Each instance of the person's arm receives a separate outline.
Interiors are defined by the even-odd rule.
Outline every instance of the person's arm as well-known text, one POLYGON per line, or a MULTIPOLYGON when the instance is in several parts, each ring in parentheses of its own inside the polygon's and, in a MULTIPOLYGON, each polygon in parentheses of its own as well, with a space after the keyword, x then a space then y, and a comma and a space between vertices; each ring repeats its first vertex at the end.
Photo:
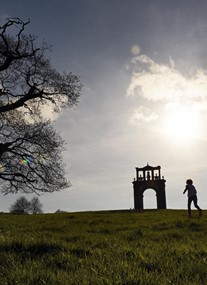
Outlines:
POLYGON ((184 195, 185 193, 188 189, 187 184, 186 187, 183 193, 184 195))

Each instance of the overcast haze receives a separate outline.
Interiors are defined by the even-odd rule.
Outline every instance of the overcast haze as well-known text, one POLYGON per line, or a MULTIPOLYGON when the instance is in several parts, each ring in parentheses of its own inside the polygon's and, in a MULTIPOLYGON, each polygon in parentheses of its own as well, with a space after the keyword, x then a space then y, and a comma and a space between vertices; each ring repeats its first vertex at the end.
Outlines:
MULTIPOLYGON (((58 209, 69 211, 77 211, 111 209, 128 209, 134 207, 132 182, 135 176, 135 167, 143 167, 148 163, 153 166, 159 165, 166 180, 167 208, 186 208, 187 198, 183 194, 186 178, 192 178, 198 191, 199 205, 206 209, 207 193, 206 188, 207 106, 207 2, 199 0, 164 1, 158 0, 149 1, 133 0, 96 0, 22 1, 1 1, 1 25, 6 17, 18 17, 25 21, 29 18, 31 22, 26 32, 37 35, 40 42, 45 39, 48 44, 52 46, 52 52, 48 55, 54 67, 59 71, 72 72, 79 76, 84 85, 78 106, 74 109, 68 109, 59 115, 54 124, 56 129, 67 143, 67 149, 63 154, 66 167, 67 177, 73 185, 69 189, 51 194, 45 194, 40 196, 44 212, 54 212, 58 209)), ((19 195, 1 195, 0 210, 5 212, 19 195)), ((145 192, 144 201, 145 208, 156 208, 155 192, 149 189, 145 192)))

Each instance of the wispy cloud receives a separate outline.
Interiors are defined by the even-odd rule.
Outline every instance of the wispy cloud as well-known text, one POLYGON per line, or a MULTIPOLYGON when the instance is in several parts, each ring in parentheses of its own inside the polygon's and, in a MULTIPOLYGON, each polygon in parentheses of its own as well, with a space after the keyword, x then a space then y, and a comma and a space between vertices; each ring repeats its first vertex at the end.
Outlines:
POLYGON ((203 108, 203 103, 207 101, 207 71, 203 69, 196 69, 194 68, 193 72, 191 71, 188 76, 184 76, 176 67, 172 59, 171 58, 168 65, 155 62, 154 60, 144 54, 133 57, 132 62, 138 70, 133 72, 130 83, 127 90, 127 96, 131 96, 138 95, 149 101, 155 101, 153 102, 162 101, 167 103, 179 101, 185 103, 185 102, 195 103, 197 108, 203 108))
POLYGON ((159 117, 158 116, 155 112, 153 112, 149 109, 143 106, 141 106, 134 110, 134 111, 130 119, 130 122, 135 125, 138 125, 142 122, 150 122, 155 120, 159 117))

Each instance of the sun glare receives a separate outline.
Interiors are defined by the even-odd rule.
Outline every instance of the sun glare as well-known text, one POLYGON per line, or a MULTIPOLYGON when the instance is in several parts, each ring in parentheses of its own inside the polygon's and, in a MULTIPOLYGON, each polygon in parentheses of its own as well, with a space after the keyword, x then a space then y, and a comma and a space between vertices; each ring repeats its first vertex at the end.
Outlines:
POLYGON ((200 120, 198 112, 192 108, 188 108, 178 104, 176 104, 167 109, 165 128, 164 126, 165 130, 166 133, 173 142, 181 144, 190 144, 193 142, 199 137, 200 133, 201 126, 200 125, 200 120))

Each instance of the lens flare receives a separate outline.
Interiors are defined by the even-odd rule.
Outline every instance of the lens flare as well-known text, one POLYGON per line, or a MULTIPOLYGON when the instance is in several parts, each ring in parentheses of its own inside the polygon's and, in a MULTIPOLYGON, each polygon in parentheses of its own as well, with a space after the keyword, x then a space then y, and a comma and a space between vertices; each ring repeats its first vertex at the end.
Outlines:
POLYGON ((20 164, 25 165, 26 165, 32 162, 32 158, 31 157, 27 157, 29 158, 19 160, 20 164))

